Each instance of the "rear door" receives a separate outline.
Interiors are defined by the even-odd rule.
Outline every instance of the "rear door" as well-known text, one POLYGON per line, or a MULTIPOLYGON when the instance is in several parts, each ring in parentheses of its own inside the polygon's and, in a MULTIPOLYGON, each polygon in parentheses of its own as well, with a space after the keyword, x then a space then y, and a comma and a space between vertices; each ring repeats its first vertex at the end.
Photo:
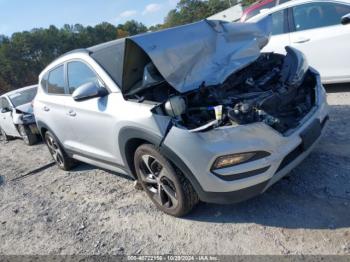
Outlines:
POLYGON ((290 36, 292 46, 302 51, 307 57, 310 65, 317 69, 320 72, 323 82, 336 82, 342 79, 350 79, 350 25, 341 25, 341 17, 346 14, 350 13, 350 5, 332 2, 312 2, 291 7, 291 21, 294 29, 290 36))
POLYGON ((1 109, 5 108, 9 109, 9 111, 2 113, 0 110, 0 127, 4 130, 7 135, 12 136, 19 136, 19 134, 13 122, 12 113, 13 108, 9 101, 6 97, 1 97, 0 100, 0 107, 1 109))
POLYGON ((65 65, 61 64, 48 72, 44 78, 41 84, 43 89, 46 94, 44 95, 37 96, 35 105, 38 116, 38 119, 44 121, 46 126, 50 129, 63 145, 66 146, 67 142, 73 139, 71 130, 68 124, 68 120, 67 111, 65 105, 66 102, 69 97, 68 92, 66 87, 65 70, 65 65))
POLYGON ((287 10, 281 10, 270 14, 265 18, 263 19, 268 19, 268 17, 271 17, 272 23, 272 34, 269 43, 264 47, 262 51, 265 52, 274 52, 284 54, 286 53, 285 48, 286 45, 287 47, 290 43, 290 40, 288 24, 287 19, 287 10))

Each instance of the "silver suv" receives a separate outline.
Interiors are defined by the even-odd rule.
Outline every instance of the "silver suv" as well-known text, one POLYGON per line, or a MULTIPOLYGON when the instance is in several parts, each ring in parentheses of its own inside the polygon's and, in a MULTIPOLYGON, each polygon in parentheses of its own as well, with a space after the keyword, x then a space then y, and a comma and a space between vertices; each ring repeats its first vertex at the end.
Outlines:
POLYGON ((269 37, 264 26, 257 24, 235 24, 207 20, 163 31, 135 36, 68 53, 54 61, 40 74, 38 93, 33 103, 38 127, 55 161, 64 171, 72 168, 77 160, 131 176, 141 184, 143 189, 159 209, 173 216, 182 216, 189 212, 199 200, 215 203, 233 203, 253 197, 265 191, 297 165, 308 155, 319 138, 326 121, 328 112, 325 93, 318 73, 308 65, 303 54, 287 46, 287 56, 271 53, 260 53, 260 49, 266 45, 269 37))

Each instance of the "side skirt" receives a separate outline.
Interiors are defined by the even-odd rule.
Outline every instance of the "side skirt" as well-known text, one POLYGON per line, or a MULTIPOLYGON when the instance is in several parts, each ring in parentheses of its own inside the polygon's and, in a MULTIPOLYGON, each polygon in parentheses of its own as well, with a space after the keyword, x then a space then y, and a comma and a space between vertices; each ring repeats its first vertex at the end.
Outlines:
POLYGON ((80 153, 74 152, 70 150, 66 150, 67 154, 74 159, 82 162, 108 170, 115 172, 132 177, 128 172, 126 168, 126 167, 111 162, 98 159, 87 156, 80 153))

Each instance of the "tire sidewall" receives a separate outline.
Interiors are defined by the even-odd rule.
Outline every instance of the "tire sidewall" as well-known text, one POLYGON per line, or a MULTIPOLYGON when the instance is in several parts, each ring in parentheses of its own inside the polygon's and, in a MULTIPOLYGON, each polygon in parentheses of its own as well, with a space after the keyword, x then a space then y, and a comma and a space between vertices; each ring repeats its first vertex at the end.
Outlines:
POLYGON ((22 137, 23 140, 26 145, 30 145, 29 137, 27 136, 29 136, 27 132, 26 127, 22 125, 20 125, 19 128, 19 132, 22 137))
POLYGON ((1 142, 5 143, 8 142, 9 139, 4 130, 0 127, 0 133, 2 140, 1 138, 1 142))
POLYGON ((134 160, 134 166, 136 171, 137 177, 144 190, 154 204, 162 211, 170 215, 175 216, 181 216, 184 212, 185 206, 186 206, 185 202, 185 198, 183 189, 177 174, 173 167, 165 157, 161 155, 159 151, 153 145, 149 144, 142 145, 136 150, 134 160), (144 183, 141 178, 141 174, 139 168, 138 168, 140 164, 141 160, 141 155, 148 154, 156 158, 160 163, 163 167, 167 169, 170 178, 171 178, 176 190, 178 205, 175 209, 169 209, 165 207, 160 205, 153 199, 153 195, 149 191, 144 183))
MULTIPOLYGON (((60 143, 54 134, 49 131, 47 131, 44 136, 46 145, 48 146, 47 143, 47 138, 50 137, 54 140, 58 147, 62 156, 63 160, 63 164, 61 165, 54 159, 55 162, 59 168, 66 171, 70 170, 73 165, 70 162, 65 152, 62 148, 61 144, 60 143)), ((49 151, 51 156, 52 156, 50 149, 49 151)))

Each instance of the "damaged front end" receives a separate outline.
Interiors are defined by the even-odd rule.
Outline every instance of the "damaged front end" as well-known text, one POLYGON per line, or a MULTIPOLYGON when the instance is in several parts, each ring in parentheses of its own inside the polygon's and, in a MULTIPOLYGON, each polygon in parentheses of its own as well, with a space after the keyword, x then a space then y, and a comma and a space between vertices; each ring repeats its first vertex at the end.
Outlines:
POLYGON ((265 123, 281 133, 285 132, 298 126, 300 122, 310 111, 315 104, 316 75, 311 71, 303 54, 294 48, 286 47, 287 56, 271 53, 263 53, 255 62, 231 75, 221 84, 207 86, 205 82, 197 89, 182 94, 173 89, 165 81, 160 81, 152 88, 139 92, 138 96, 148 100, 158 101, 162 97, 163 102, 154 109, 154 113, 171 116, 175 125, 179 127, 188 129, 192 132, 199 132, 218 127, 231 126, 261 122, 265 123))
POLYGON ((316 75, 309 67, 304 55, 299 51, 291 47, 286 47, 287 55, 259 52, 269 41, 271 21, 267 19, 260 23, 227 23, 220 21, 202 21, 188 25, 157 32, 135 36, 104 46, 91 49, 93 58, 102 65, 120 87, 125 99, 132 100, 137 102, 150 101, 154 103, 153 113, 171 117, 174 125, 195 132, 221 127, 263 122, 280 132, 284 133, 300 124, 299 123, 315 104, 316 75))

